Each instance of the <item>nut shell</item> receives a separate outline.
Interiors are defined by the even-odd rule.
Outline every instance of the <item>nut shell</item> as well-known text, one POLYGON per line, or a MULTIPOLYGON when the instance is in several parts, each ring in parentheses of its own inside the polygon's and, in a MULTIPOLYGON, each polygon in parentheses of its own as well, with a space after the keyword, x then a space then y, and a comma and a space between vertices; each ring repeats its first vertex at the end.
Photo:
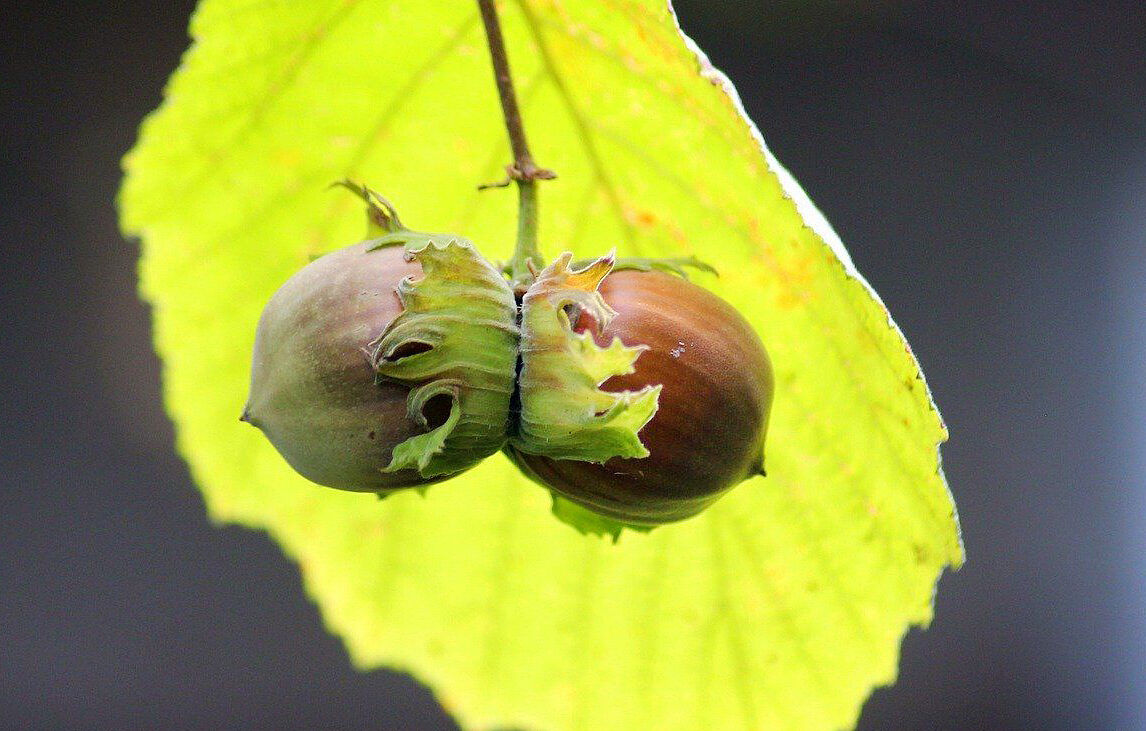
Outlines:
MULTIPOLYGON (((432 483, 410 468, 384 474, 395 445, 426 430, 411 421, 406 410, 409 387, 389 382, 378 383, 366 349, 403 310, 395 289, 404 276, 421 277, 421 265, 405 260, 402 246, 367 251, 368 241, 324 255, 294 274, 271 298, 260 319, 255 337, 250 394, 243 418, 261 430, 294 469, 308 479, 325 486, 354 491, 380 491, 432 483)), ((431 424, 445 417, 435 414, 426 414, 431 424)))
MULTIPOLYGON (((594 337, 603 346, 618 336, 624 344, 648 346, 635 363, 635 373, 611 377, 601 387, 607 391, 637 390, 658 384, 663 385, 656 414, 638 435, 651 454, 644 458, 613 458, 601 463, 553 459, 509 449, 510 456, 525 473, 561 495, 593 511, 625 523, 654 526, 697 515, 728 490, 754 474, 762 474, 764 442, 773 392, 773 377, 770 361, 757 333, 736 309, 710 292, 683 279, 660 272, 616 271, 605 278, 598 291, 618 315, 594 337)), ((593 323, 583 315, 576 324, 576 330, 593 332, 593 323)))

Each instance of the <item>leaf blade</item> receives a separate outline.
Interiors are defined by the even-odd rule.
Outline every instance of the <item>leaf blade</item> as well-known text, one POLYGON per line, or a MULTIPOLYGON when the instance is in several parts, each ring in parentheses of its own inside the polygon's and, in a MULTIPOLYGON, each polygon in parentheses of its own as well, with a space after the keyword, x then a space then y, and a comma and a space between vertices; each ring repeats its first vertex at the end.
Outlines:
POLYGON ((499 457, 421 497, 405 493, 382 501, 315 488, 293 475, 255 432, 238 424, 255 321, 268 294, 313 254, 356 241, 361 213, 347 198, 322 192, 330 181, 353 176, 393 196, 405 219, 422 228, 453 228, 477 241, 487 256, 508 255, 514 226, 511 196, 474 192, 474 185, 496 177, 508 156, 475 9, 469 3, 297 2, 282 8, 209 0, 195 13, 195 45, 130 157, 121 202, 124 229, 142 236, 141 290, 154 307, 156 346, 164 360, 164 391, 179 443, 215 519, 266 529, 301 566, 304 583, 359 665, 402 667, 430 684, 465 725, 562 728, 835 727, 851 724, 871 686, 893 679, 899 639, 909 624, 929 622, 934 581, 943 567, 963 561, 957 526, 936 455, 946 432, 903 338, 813 206, 765 151, 720 77, 681 40, 670 12, 657 2, 522 2, 504 5, 505 31, 536 158, 561 176, 543 185, 542 234, 549 255, 568 248, 588 257, 614 247, 628 256, 700 256, 720 269, 721 281, 697 277, 746 312, 769 348, 778 376, 766 480, 750 480, 695 520, 610 542, 580 535, 551 517, 548 494, 523 480, 499 457))

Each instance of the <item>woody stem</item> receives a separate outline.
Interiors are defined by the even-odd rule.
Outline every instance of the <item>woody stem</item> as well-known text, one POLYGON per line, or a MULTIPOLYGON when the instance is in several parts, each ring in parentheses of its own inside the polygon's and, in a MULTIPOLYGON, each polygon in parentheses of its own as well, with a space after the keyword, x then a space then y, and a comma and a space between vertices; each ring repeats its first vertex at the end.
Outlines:
POLYGON ((527 282, 532 278, 530 266, 540 267, 543 263, 537 241, 538 221, 537 181, 556 177, 552 171, 537 166, 530 152, 511 76, 506 49, 494 0, 477 0, 485 29, 496 83, 514 161, 506 168, 509 179, 517 184, 519 195, 519 216, 517 238, 514 255, 509 264, 510 278, 516 284, 527 282))

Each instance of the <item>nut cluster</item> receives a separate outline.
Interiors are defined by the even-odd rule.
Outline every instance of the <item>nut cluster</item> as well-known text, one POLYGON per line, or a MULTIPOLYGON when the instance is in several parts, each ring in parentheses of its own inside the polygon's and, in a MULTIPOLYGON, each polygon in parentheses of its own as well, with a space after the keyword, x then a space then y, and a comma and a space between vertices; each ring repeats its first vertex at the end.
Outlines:
POLYGON ((414 232, 403 226, 391 204, 365 188, 345 184, 367 201, 370 239, 315 259, 281 286, 265 308, 256 333, 249 400, 241 417, 260 429, 297 472, 320 485, 385 495, 403 488, 422 487, 465 471, 500 450, 524 473, 553 492, 555 515, 583 531, 617 535, 622 527, 642 529, 694 516, 739 482, 763 471, 763 447, 773 388, 771 366, 758 336, 734 307, 684 278, 681 264, 704 266, 694 261, 617 260, 610 254, 577 266, 568 252, 537 272, 516 297, 505 273, 483 258, 471 242, 457 235, 414 232))

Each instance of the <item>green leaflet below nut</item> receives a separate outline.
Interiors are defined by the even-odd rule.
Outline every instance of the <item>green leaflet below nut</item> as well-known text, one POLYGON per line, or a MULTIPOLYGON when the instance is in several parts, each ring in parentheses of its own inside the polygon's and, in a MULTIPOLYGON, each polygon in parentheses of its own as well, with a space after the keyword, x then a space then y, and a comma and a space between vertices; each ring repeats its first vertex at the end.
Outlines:
POLYGON ((551 492, 552 502, 551 511, 555 517, 584 535, 609 536, 613 543, 617 543, 622 533, 626 529, 642 533, 646 533, 652 530, 654 526, 639 525, 626 523, 594 512, 562 496, 555 492, 551 492))
POLYGON ((422 264, 424 276, 419 280, 403 279, 397 289, 404 310, 371 345, 370 358, 379 378, 411 386, 407 407, 411 418, 431 430, 396 445, 387 472, 413 467, 424 477, 451 474, 469 468, 500 449, 506 442, 510 402, 514 387, 518 338, 515 297, 505 280, 464 238, 401 231, 390 235, 396 237, 410 234, 405 256, 422 264), (450 399, 449 414, 439 425, 428 422, 426 411, 432 400, 441 397, 450 399))

